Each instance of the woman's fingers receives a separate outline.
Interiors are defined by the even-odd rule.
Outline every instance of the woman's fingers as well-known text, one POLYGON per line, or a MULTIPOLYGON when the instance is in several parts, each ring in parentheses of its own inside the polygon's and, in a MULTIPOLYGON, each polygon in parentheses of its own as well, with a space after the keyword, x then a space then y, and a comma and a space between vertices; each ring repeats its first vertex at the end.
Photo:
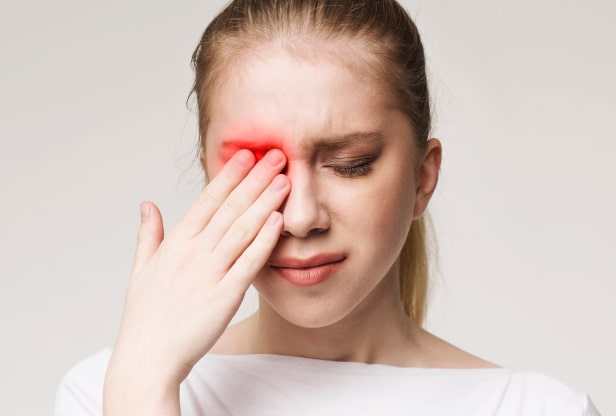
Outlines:
POLYGON ((171 235, 181 238, 190 238, 200 233, 231 192, 244 178, 253 166, 255 161, 254 155, 249 150, 243 149, 235 154, 223 168, 220 172, 205 188, 191 207, 173 230, 171 235))
MULTIPOLYGON (((272 213, 281 206, 291 187, 289 179, 285 175, 279 174, 271 183, 252 205, 229 226, 227 231, 222 238, 217 239, 218 243, 213 250, 211 258, 216 260, 217 265, 224 270, 228 270, 233 265, 246 249, 254 240, 272 213)), ((262 260, 265 261, 267 257, 262 260)))
POLYGON ((282 231, 283 224, 282 213, 275 211, 270 214, 265 222, 252 242, 243 252, 230 268, 224 279, 219 282, 221 288, 244 293, 252 282, 257 273, 263 268, 276 244, 282 231))
MULTIPOLYGON (((275 149, 269 151, 261 161, 259 161, 246 178, 232 191, 228 197, 222 204, 220 208, 212 217, 209 223, 201 233, 207 237, 207 241, 203 242, 208 249, 215 247, 231 226, 239 217, 243 215, 268 187, 279 172, 283 169, 286 164, 286 157, 280 150, 275 149)), ((267 214, 273 210, 277 209, 282 202, 281 200, 277 205, 272 207, 267 214)), ((286 178, 275 178, 284 182, 286 178)))
POLYGON ((136 250, 132 275, 136 275, 153 255, 160 245, 164 237, 164 231, 162 217, 157 206, 150 202, 141 202, 140 207, 141 221, 139 226, 136 250))

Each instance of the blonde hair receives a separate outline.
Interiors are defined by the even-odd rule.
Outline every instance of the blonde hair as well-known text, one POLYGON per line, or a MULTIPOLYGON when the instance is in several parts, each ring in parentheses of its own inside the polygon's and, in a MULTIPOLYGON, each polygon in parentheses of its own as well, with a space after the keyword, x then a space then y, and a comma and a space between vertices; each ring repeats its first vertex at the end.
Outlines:
MULTIPOLYGON (((224 81, 225 72, 232 68, 230 63, 252 47, 283 39, 343 39, 353 46, 358 46, 366 64, 365 68, 371 76, 375 76, 389 88, 398 106, 408 116, 419 155, 427 142, 431 127, 430 101, 426 75, 424 51, 417 28, 405 10, 394 0, 233 0, 207 27, 192 57, 192 64, 195 71, 195 81, 192 91, 197 97, 199 115, 200 153, 205 151, 205 140, 209 117, 208 113, 210 96, 215 86, 224 81)), ((408 316, 420 326, 425 318, 429 268, 426 239, 426 226, 424 217, 414 221, 400 254, 399 274, 401 301, 408 316)))

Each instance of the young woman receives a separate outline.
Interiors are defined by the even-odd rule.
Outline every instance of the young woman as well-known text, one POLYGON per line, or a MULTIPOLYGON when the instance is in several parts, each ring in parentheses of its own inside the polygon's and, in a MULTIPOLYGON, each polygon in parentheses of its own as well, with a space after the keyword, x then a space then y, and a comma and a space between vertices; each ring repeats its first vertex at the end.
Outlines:
POLYGON ((207 186, 177 226, 165 237, 159 209, 151 202, 141 204, 142 221, 121 329, 112 354, 106 351, 76 367, 65 379, 58 395, 58 414, 153 415, 324 415, 328 414, 509 415, 598 415, 588 397, 547 376, 505 370, 456 348, 422 329, 428 272, 423 216, 437 183, 441 159, 441 143, 429 138, 431 119, 423 49, 417 29, 403 9, 393 0, 238 0, 231 3, 207 28, 193 57, 196 74, 194 89, 199 104, 200 150, 207 186), (259 311, 239 324, 227 328, 250 284, 259 292, 259 311))

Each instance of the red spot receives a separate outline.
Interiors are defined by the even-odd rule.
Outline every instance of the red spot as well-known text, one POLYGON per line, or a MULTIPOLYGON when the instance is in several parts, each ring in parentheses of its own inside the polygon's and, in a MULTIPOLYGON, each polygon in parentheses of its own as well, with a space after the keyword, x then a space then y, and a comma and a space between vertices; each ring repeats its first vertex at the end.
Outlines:
POLYGON ((242 149, 247 149, 253 152, 257 162, 262 159, 269 150, 274 149, 279 149, 288 155, 284 145, 284 141, 279 136, 255 131, 251 131, 251 132, 239 135, 223 142, 220 155, 222 164, 226 163, 236 152, 242 149))
POLYGON ((253 144, 233 142, 225 144, 222 150, 221 157, 224 164, 238 151, 242 149, 247 149, 253 152, 255 156, 257 162, 262 159, 269 150, 276 148, 280 149, 280 147, 275 145, 259 145, 257 146, 253 144))
POLYGON ((255 156, 257 161, 261 160, 264 156, 270 149, 257 148, 253 148, 251 149, 255 156))

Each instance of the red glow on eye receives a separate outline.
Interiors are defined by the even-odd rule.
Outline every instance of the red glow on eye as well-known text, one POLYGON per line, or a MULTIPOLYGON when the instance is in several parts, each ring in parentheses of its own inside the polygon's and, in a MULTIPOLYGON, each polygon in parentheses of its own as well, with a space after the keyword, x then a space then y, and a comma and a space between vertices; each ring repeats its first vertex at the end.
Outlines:
POLYGON ((281 147, 273 145, 269 146, 255 146, 251 144, 234 143, 232 144, 226 144, 223 149, 221 155, 223 163, 225 163, 238 151, 242 149, 247 149, 251 151, 254 155, 257 162, 262 159, 269 150, 281 147))
POLYGON ((238 137, 233 138, 224 142, 221 148, 220 157, 223 164, 227 162, 236 152, 242 149, 247 149, 253 152, 254 155, 257 162, 262 159, 269 150, 274 149, 279 149, 287 154, 284 144, 282 139, 274 135, 261 133, 255 133, 254 131, 249 134, 244 134, 238 137))
POLYGON ((252 148, 254 149, 251 149, 255 156, 257 161, 261 160, 265 154, 269 149, 256 148, 252 148))
POLYGON ((232 158, 235 153, 243 149, 247 149, 251 151, 255 156, 257 162, 262 159, 269 150, 274 149, 278 149, 278 146, 262 146, 257 147, 253 145, 244 144, 244 145, 234 143, 233 145, 226 145, 222 152, 222 161, 225 163, 232 158))

